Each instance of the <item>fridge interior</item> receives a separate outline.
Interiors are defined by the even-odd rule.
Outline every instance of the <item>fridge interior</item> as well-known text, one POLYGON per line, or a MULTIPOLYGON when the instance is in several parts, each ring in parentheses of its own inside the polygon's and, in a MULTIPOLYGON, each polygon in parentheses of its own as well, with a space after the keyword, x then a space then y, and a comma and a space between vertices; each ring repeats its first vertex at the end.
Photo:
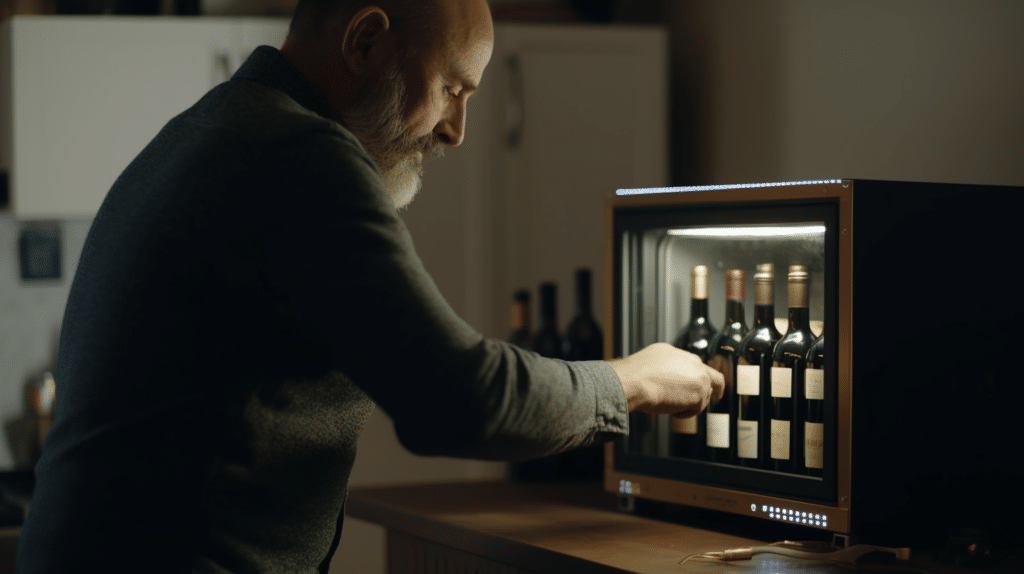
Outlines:
MULTIPOLYGON (((716 330, 721 331, 725 320, 727 270, 740 269, 746 273, 743 321, 748 329, 753 327, 755 303, 754 275, 758 264, 771 263, 774 268, 774 309, 776 329, 784 335, 788 328, 787 276, 790 265, 803 265, 809 273, 809 312, 812 332, 817 337, 823 333, 826 313, 826 294, 831 287, 826 262, 826 220, 817 218, 759 223, 736 223, 737 219, 726 216, 726 222, 651 225, 627 226, 621 233, 620 306, 618 351, 624 356, 656 342, 673 343, 690 320, 691 270, 695 265, 705 265, 709 268, 708 317, 716 330)), ((624 446, 626 453, 668 459, 672 418, 666 415, 655 417, 633 414, 630 435, 624 446)))

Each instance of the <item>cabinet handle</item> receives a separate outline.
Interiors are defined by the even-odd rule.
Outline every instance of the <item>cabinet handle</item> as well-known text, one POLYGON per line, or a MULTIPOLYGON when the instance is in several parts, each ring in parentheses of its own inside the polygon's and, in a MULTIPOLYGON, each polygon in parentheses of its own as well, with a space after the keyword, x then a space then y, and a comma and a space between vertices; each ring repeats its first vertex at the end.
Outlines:
POLYGON ((515 150, 521 146, 525 125, 525 109, 523 79, 519 56, 514 54, 508 56, 505 61, 508 74, 508 92, 506 100, 506 141, 509 148, 515 150))

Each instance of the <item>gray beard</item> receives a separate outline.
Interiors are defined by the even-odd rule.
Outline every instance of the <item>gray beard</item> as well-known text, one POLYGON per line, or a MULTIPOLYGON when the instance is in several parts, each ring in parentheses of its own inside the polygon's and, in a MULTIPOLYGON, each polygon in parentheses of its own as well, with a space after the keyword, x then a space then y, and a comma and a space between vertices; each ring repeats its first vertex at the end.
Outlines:
POLYGON ((372 81, 359 101, 349 111, 342 115, 342 122, 357 138, 381 171, 385 188, 391 197, 396 208, 406 207, 411 202, 422 186, 423 159, 443 156, 443 145, 434 134, 418 138, 412 136, 404 121, 404 114, 406 102, 406 89, 401 73, 400 58, 395 57, 376 79, 372 81))

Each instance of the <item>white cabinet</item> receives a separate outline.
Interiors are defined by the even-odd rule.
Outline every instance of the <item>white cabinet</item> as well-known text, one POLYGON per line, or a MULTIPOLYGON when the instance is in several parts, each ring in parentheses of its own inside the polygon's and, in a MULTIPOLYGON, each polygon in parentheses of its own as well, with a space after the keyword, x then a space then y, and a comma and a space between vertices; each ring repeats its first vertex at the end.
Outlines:
POLYGON ((478 92, 470 99, 465 140, 461 147, 446 152, 445 158, 427 164, 423 190, 404 215, 422 259, 450 303, 472 325, 488 336, 505 337, 509 328, 509 307, 514 289, 527 288, 534 294, 533 325, 536 329, 537 284, 554 280, 559 286, 559 327, 563 329, 574 313, 573 271, 580 266, 594 270, 594 312, 604 327, 605 198, 619 188, 668 185, 668 36, 662 27, 496 24, 495 50, 478 92))
POLYGON ((287 20, 193 18, 69 17, 15 17, 0 24, 0 70, 3 86, 0 102, 0 170, 8 171, 11 209, 18 219, 92 217, 117 176, 169 119, 191 105, 213 86, 229 77, 254 46, 262 43, 281 44, 287 29, 287 20))

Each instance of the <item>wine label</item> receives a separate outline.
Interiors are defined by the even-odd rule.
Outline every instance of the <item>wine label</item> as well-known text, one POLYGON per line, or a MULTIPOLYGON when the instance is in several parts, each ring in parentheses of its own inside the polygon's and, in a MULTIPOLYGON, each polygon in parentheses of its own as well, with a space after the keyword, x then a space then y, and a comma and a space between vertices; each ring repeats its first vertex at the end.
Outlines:
POLYGON ((814 468, 819 469, 823 468, 823 434, 824 427, 823 423, 817 423, 805 422, 804 428, 805 442, 804 450, 805 454, 805 465, 809 468, 814 468))
POLYGON ((758 456, 758 425, 757 421, 751 421, 740 419, 737 425, 737 453, 739 458, 756 459, 758 456))
POLYGON ((707 446, 717 448, 729 448, 730 444, 729 427, 730 418, 728 413, 707 413, 707 446))
POLYGON ((789 448, 790 444, 790 421, 783 421, 771 419, 771 438, 770 455, 772 459, 789 460, 790 456, 789 448))
POLYGON ((781 398, 792 398, 792 369, 783 367, 771 367, 771 396, 781 398))
POLYGON ((807 399, 818 400, 824 400, 824 370, 820 369, 811 369, 809 368, 805 370, 805 385, 804 394, 807 399))
POLYGON ((756 396, 760 394, 759 389, 760 367, 756 365, 737 365, 737 394, 742 395, 751 395, 756 396))
POLYGON ((697 434, 698 428, 696 416, 683 419, 672 418, 672 428, 673 432, 684 434, 697 434))

